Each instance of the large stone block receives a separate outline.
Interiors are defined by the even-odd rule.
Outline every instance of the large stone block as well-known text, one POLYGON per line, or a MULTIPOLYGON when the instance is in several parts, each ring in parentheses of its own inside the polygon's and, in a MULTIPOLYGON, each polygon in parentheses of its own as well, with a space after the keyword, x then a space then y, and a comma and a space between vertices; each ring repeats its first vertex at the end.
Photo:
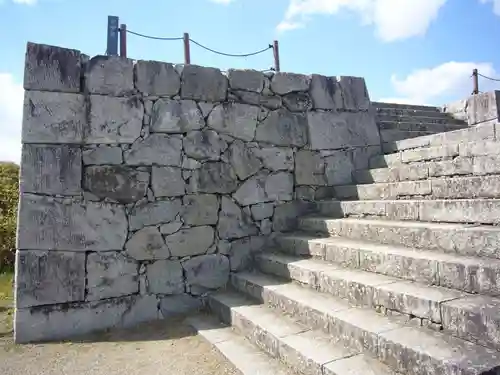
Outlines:
POLYGON ((175 197, 184 195, 186 191, 186 184, 182 176, 182 171, 180 168, 168 167, 153 167, 152 170, 151 186, 155 197, 175 197))
POLYGON ((123 160, 122 149, 120 146, 110 146, 102 145, 104 146, 94 148, 84 149, 83 152, 83 163, 86 165, 115 165, 122 164, 123 160))
POLYGON ((310 83, 311 78, 305 75, 292 73, 285 73, 277 72, 273 77, 271 83, 271 90, 275 93, 281 95, 287 94, 293 92, 308 91, 310 83))
POLYGON ((31 250, 29 251, 17 251, 16 256, 17 277, 16 278, 16 307, 21 308, 42 305, 79 301, 83 301, 85 297, 85 253, 78 253, 55 251, 45 251, 31 250))
POLYGON ((152 61, 138 60, 135 65, 135 88, 145 95, 173 96, 178 94, 180 89, 180 77, 172 64, 156 61, 152 61))
POLYGON ((307 130, 307 117, 303 114, 292 113, 283 109, 279 110, 270 112, 266 119, 259 124, 256 131, 256 139, 257 141, 269 143, 280 146, 293 146, 302 147, 306 145, 308 141, 307 130))
POLYGON ((152 108, 151 121, 151 131, 161 133, 184 133, 193 130, 197 130, 203 128, 205 124, 205 121, 202 113, 198 107, 195 101, 191 100, 160 99, 155 102, 152 108))
POLYGON ((39 145, 25 144, 22 150, 22 159, 20 177, 20 192, 51 194, 66 195, 74 195, 82 192, 81 182, 82 178, 82 155, 80 147, 66 146, 43 146, 39 145))
POLYGON ((162 134, 152 134, 143 139, 140 139, 132 145, 130 149, 124 152, 125 163, 129 165, 160 165, 181 167, 182 157, 181 159, 182 139, 178 136, 173 136, 162 134))
POLYGON ((245 143, 239 140, 235 140, 230 147, 230 161, 236 174, 240 180, 244 180, 258 172, 262 168, 262 164, 253 151, 257 148, 249 148, 245 143))
POLYGON ((246 104, 232 103, 225 103, 216 106, 211 112, 208 118, 207 123, 208 126, 220 133, 229 135, 235 138, 245 141, 252 141, 255 136, 255 131, 257 124, 260 111, 259 107, 246 104))
POLYGON ((88 255, 86 267, 87 277, 87 300, 92 301, 135 294, 139 292, 139 281, 138 277, 139 265, 136 261, 126 257, 121 253, 117 252, 108 252, 104 253, 92 253, 88 255))
POLYGON ((314 203, 296 200, 297 201, 288 202, 276 206, 275 209, 273 219, 273 231, 287 231, 292 230, 297 228, 298 218, 307 214, 312 213, 315 209, 314 203))
POLYGON ((489 121, 494 120, 498 120, 500 116, 500 91, 492 91, 471 96, 467 101, 467 112, 469 123, 469 125, 475 125, 480 123, 489 121))
POLYGON ((73 94, 50 92, 26 91, 24 97, 22 139, 23 143, 72 143, 77 144, 82 143, 84 135, 84 130, 86 126, 86 108, 85 97, 80 94, 73 94))
POLYGON ((227 95, 228 82, 227 78, 223 75, 219 69, 194 65, 185 65, 182 71, 181 94, 181 99, 188 99, 217 102, 225 100, 227 95))
POLYGON ((337 88, 339 96, 337 101, 337 109, 340 109, 350 111, 367 111, 370 107, 370 99, 364 78, 359 77, 341 76, 337 83, 337 88))
POLYGON ((222 154, 228 147, 226 142, 214 131, 209 129, 206 129, 201 131, 193 131, 187 134, 187 136, 183 138, 183 143, 184 151, 188 157, 198 160, 219 160, 222 154))
POLYGON ((146 196, 150 176, 149 172, 137 170, 129 167, 119 166, 92 166, 85 168, 84 176, 84 189, 90 192, 100 198, 109 198, 122 203, 128 203, 137 201, 146 196))
POLYGON ((261 93, 264 87, 265 79, 264 74, 256 70, 240 70, 230 69, 228 72, 229 85, 232 90, 241 90, 254 92, 261 93))
POLYGON ((202 226, 185 229, 182 229, 176 233, 165 237, 166 243, 171 252, 172 256, 180 257, 191 256, 201 254, 205 254, 212 245, 214 241, 214 231, 212 227, 208 226, 202 226))
POLYGON ((294 154, 292 148, 266 147, 263 148, 256 148, 252 150, 262 161, 264 167, 273 171, 286 170, 293 170, 294 166, 294 154))
POLYGON ((211 162, 207 163, 204 163, 199 169, 195 170, 190 183, 190 188, 192 192, 209 193, 217 193, 226 194, 234 192, 238 185, 238 181, 234 171, 229 164, 218 162, 211 162))
POLYGON ((182 263, 186 277, 186 282, 191 288, 191 292, 197 292, 209 289, 216 289, 225 286, 229 278, 230 267, 228 258, 226 256, 218 254, 213 254, 211 255, 204 255, 192 258, 182 263))
POLYGON ((251 218, 247 213, 243 212, 241 208, 230 199, 226 197, 222 196, 221 201, 221 209, 219 213, 219 221, 217 226, 219 238, 224 239, 234 239, 258 234, 258 230, 251 218))
POLYGON ((123 96, 132 94, 134 90, 134 64, 133 60, 116 56, 95 56, 86 64, 85 81, 85 90, 91 94, 98 94, 116 96, 123 96))
POLYGON ((293 186, 294 188, 293 174, 286 172, 276 172, 278 173, 271 174, 267 177, 264 188, 267 197, 269 201, 287 201, 293 199, 293 186))
POLYGON ((349 151, 334 151, 331 155, 325 158, 325 173, 327 182, 329 186, 336 185, 346 185, 352 183, 352 173, 354 170, 354 165, 352 161, 352 153, 349 151))
POLYGON ((328 77, 320 75, 313 74, 311 77, 311 83, 310 94, 312 101, 313 107, 314 109, 333 110, 337 109, 337 104, 335 100, 336 94, 338 98, 337 82, 336 77, 328 77))
POLYGON ((105 251, 122 249, 127 237, 127 221, 124 209, 121 205, 94 202, 72 203, 62 199, 26 194, 21 194, 17 240, 17 249, 50 250, 54 249, 72 251, 105 251))
POLYGON ((137 140, 140 136, 143 122, 144 108, 143 104, 138 97, 120 98, 108 96, 94 95, 90 95, 90 109, 88 133, 85 138, 85 142, 89 144, 130 144, 137 140))
POLYGON ((81 81, 81 55, 80 51, 52 46, 32 43, 28 42, 27 46, 24 75, 24 88, 27 90, 50 91, 54 91, 76 93, 81 91, 80 83, 81 81))
POLYGON ((166 295, 183 293, 185 288, 184 283, 183 270, 180 261, 160 260, 146 266, 146 272, 148 283, 148 292, 152 294, 161 294, 166 295))
POLYGON ((160 300, 160 313, 162 318, 168 318, 174 316, 180 316, 184 317, 188 314, 195 312, 203 307, 203 303, 201 299, 192 296, 188 294, 178 294, 180 295, 175 295, 163 297, 160 300))
POLYGON ((171 222, 175 220, 177 216, 181 211, 181 201, 177 198, 172 200, 166 200, 143 203, 136 206, 129 212, 129 229, 133 231, 140 229, 146 226, 152 226, 171 222))
POLYGON ((274 203, 260 203, 252 206, 251 205, 251 209, 252 217, 256 220, 261 220, 272 217, 274 212, 274 203))
POLYGON ((238 240, 232 241, 224 255, 228 255, 230 266, 231 271, 239 271, 247 269, 251 262, 255 254, 259 252, 264 248, 265 242, 265 237, 257 236, 250 237, 244 238, 238 240))
POLYGON ((125 248, 127 255, 136 260, 149 260, 168 259, 170 256, 170 251, 157 227, 147 227, 135 232, 125 245, 125 248))
POLYGON ((322 186, 326 184, 325 175, 325 164, 323 159, 319 153, 317 152, 305 150, 301 150, 296 153, 295 158, 295 180, 297 185, 311 185, 322 186))
POLYGON ((183 198, 183 210, 182 217, 184 222, 189 225, 214 225, 218 222, 219 201, 217 195, 203 194, 197 195, 188 195, 183 198))
POLYGON ((270 201, 271 199, 267 196, 266 191, 266 182, 270 174, 262 172, 254 176, 253 176, 243 183, 233 195, 234 199, 242 206, 246 206, 270 201))

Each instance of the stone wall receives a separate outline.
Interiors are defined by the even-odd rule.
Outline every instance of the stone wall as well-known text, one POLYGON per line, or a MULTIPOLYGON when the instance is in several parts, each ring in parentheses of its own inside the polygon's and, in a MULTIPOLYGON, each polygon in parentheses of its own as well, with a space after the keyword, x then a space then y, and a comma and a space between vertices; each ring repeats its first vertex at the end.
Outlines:
POLYGON ((490 122, 498 122, 500 118, 500 91, 492 91, 470 96, 467 99, 447 104, 443 106, 443 112, 448 113, 455 118, 466 121, 470 126, 490 122))
POLYGON ((364 79, 352 77, 330 77, 284 73, 268 75, 252 70, 231 70, 225 74, 217 69, 192 65, 180 66, 159 62, 100 56, 90 59, 78 51, 29 43, 26 56, 24 114, 16 279, 15 337, 18 342, 57 339, 115 326, 128 326, 144 321, 167 317, 199 307, 206 293, 224 286, 230 273, 249 267, 252 254, 262 249, 272 238, 272 233, 293 229, 297 217, 314 209, 314 200, 333 196, 331 186, 352 182, 352 170, 368 168, 368 158, 381 152, 380 141, 364 79))

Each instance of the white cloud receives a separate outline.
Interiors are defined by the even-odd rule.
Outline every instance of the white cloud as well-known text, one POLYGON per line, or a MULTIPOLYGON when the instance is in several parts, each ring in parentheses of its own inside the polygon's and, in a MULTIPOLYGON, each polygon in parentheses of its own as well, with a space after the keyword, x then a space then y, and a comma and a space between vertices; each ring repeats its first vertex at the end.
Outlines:
POLYGON ((37 0, 13 0, 14 3, 28 5, 33 5, 37 3, 37 0))
POLYGON ((0 161, 10 161, 19 162, 21 151, 21 131, 22 117, 23 97, 24 93, 22 85, 14 80, 14 77, 8 73, 0 73, 0 161))
POLYGON ((282 31, 303 27, 315 15, 333 15, 343 10, 354 12, 360 17, 363 24, 373 25, 377 36, 383 41, 388 42, 404 39, 415 36, 424 35, 430 25, 436 18, 441 7, 445 4, 447 0, 290 0, 284 19, 276 28, 282 31))
POLYGON ((493 11, 495 14, 500 16, 500 0, 479 0, 481 4, 493 3, 493 11))
POLYGON ((211 2, 219 4, 227 5, 234 1, 235 0, 210 0, 211 2))

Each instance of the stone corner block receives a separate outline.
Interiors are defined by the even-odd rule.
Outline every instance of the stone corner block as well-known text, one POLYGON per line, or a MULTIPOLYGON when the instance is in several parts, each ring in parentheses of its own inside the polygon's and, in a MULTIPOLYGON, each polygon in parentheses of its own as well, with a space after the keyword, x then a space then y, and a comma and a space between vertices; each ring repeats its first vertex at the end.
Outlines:
POLYGON ((467 117, 469 125, 474 125, 488 121, 500 119, 500 91, 491 91, 474 95, 468 98, 466 106, 467 117))
POLYGON ((275 93, 281 95, 287 94, 293 92, 308 91, 310 85, 311 77, 306 75, 293 73, 285 73, 279 72, 273 75, 271 82, 271 90, 275 93))
POLYGON ((337 79, 338 90, 340 91, 340 99, 341 99, 337 105, 339 110, 340 109, 351 111, 367 111, 370 107, 371 104, 365 79, 361 77, 342 76, 337 79))
POLYGON ((194 65, 185 65, 182 70, 181 95, 181 99, 188 99, 208 101, 219 102, 225 100, 227 96, 228 82, 227 77, 224 76, 219 69, 194 65))
POLYGON ((244 69, 230 69, 228 72, 229 85, 232 90, 239 90, 250 91, 260 93, 263 91, 265 82, 265 77, 263 73, 256 70, 244 69))
POLYGON ((119 96, 124 96, 133 93, 134 89, 134 64, 133 60, 117 56, 105 56, 99 55, 90 59, 86 65, 85 78, 85 90, 92 94, 97 94, 119 96))
POLYGON ((174 96, 178 94, 180 89, 180 77, 173 64, 164 62, 154 61, 138 60, 135 66, 135 86, 137 90, 145 95, 174 96))

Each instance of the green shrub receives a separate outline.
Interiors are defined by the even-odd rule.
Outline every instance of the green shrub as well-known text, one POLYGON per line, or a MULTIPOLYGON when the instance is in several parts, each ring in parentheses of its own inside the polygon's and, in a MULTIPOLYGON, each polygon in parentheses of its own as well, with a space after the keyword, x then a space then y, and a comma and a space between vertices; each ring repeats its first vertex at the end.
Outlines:
POLYGON ((19 188, 19 166, 13 163, 0 162, 0 272, 4 269, 10 269, 14 266, 15 252, 17 211, 19 188))

